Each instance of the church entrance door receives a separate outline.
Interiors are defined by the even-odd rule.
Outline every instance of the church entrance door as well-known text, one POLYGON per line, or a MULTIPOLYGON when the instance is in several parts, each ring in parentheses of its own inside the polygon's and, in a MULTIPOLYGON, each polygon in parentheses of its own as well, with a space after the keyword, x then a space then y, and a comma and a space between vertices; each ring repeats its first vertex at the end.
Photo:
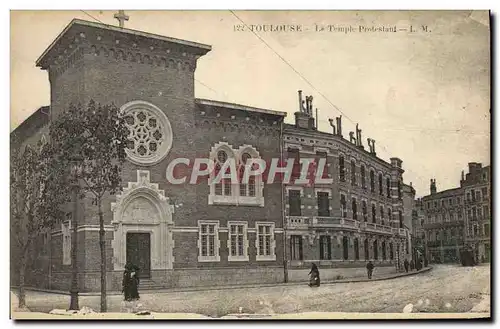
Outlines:
POLYGON ((127 233, 126 240, 126 261, 132 263, 140 268, 139 275, 140 278, 151 278, 151 242, 150 233, 127 233))

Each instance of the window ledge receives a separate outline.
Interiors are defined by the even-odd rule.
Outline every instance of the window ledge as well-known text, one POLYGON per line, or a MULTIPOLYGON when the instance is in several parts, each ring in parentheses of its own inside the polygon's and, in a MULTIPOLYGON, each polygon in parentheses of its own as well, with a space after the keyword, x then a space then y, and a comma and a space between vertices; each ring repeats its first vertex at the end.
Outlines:
POLYGON ((220 262, 220 256, 216 255, 218 256, 198 256, 198 262, 220 262))
POLYGON ((256 255, 256 261, 276 261, 276 255, 256 255))
POLYGON ((238 262, 249 261, 249 259, 248 255, 246 256, 228 256, 228 261, 234 261, 238 262))

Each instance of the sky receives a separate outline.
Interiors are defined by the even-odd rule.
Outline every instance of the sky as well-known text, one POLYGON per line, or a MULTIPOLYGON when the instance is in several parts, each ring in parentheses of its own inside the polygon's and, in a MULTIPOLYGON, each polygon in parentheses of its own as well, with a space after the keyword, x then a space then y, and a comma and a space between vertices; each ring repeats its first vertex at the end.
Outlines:
MULTIPOLYGON (((212 45, 212 51, 199 59, 195 76, 195 96, 287 112, 287 122, 292 123, 293 115, 298 109, 298 90, 314 97, 313 106, 319 110, 319 130, 331 132, 328 120, 342 114, 344 137, 358 124, 363 132, 363 143, 367 149, 366 137, 375 138, 377 155, 388 162, 391 157, 402 158, 405 184, 412 182, 418 196, 428 195, 430 178, 436 178, 438 191, 459 186, 461 170, 467 171, 467 162, 490 164, 490 48, 488 12, 448 11, 235 11, 126 11, 131 19, 124 26, 128 28, 212 45), (250 25, 275 24, 301 25, 301 31, 274 32, 238 31, 235 25, 250 25), (352 33, 316 31, 316 25, 342 27, 350 26, 357 31, 352 33), (359 32, 359 27, 396 27, 399 32, 359 32)), ((50 89, 47 72, 35 67, 35 61, 73 18, 118 25, 111 11, 11 11, 11 131, 42 105, 50 105, 50 89)))

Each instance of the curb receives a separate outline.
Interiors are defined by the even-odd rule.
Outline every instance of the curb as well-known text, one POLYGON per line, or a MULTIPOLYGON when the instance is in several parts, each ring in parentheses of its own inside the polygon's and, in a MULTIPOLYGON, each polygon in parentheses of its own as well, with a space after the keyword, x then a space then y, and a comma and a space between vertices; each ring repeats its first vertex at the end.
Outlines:
MULTIPOLYGON (((236 289, 255 288, 259 288, 283 286, 299 286, 306 285, 308 281, 300 281, 298 282, 264 284, 243 285, 235 286, 226 286, 181 288, 139 289, 139 293, 150 294, 154 292, 158 294, 180 292, 193 292, 208 291, 227 290, 236 289)), ((416 275, 430 271, 432 268, 430 266, 419 271, 415 271, 406 273, 399 273, 384 277, 370 279, 360 278, 355 278, 339 280, 334 280, 321 282, 322 285, 326 285, 342 283, 367 282, 381 281, 416 275)), ((26 287, 26 291, 35 291, 55 294, 70 295, 70 293, 66 291, 52 290, 26 287)), ((100 296, 100 292, 83 292, 78 294, 81 296, 100 296)), ((117 291, 107 291, 107 296, 116 295, 121 295, 121 292, 117 291)))

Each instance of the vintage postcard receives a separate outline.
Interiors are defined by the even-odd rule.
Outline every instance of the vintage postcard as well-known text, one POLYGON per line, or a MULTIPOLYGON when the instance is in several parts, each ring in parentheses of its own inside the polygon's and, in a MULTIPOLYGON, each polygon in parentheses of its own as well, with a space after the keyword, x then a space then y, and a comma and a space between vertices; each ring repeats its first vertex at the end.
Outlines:
POLYGON ((83 10, 77 11, 11 11, 10 254, 11 319, 366 319, 490 318, 491 233, 490 100, 490 11, 184 11, 83 10))

